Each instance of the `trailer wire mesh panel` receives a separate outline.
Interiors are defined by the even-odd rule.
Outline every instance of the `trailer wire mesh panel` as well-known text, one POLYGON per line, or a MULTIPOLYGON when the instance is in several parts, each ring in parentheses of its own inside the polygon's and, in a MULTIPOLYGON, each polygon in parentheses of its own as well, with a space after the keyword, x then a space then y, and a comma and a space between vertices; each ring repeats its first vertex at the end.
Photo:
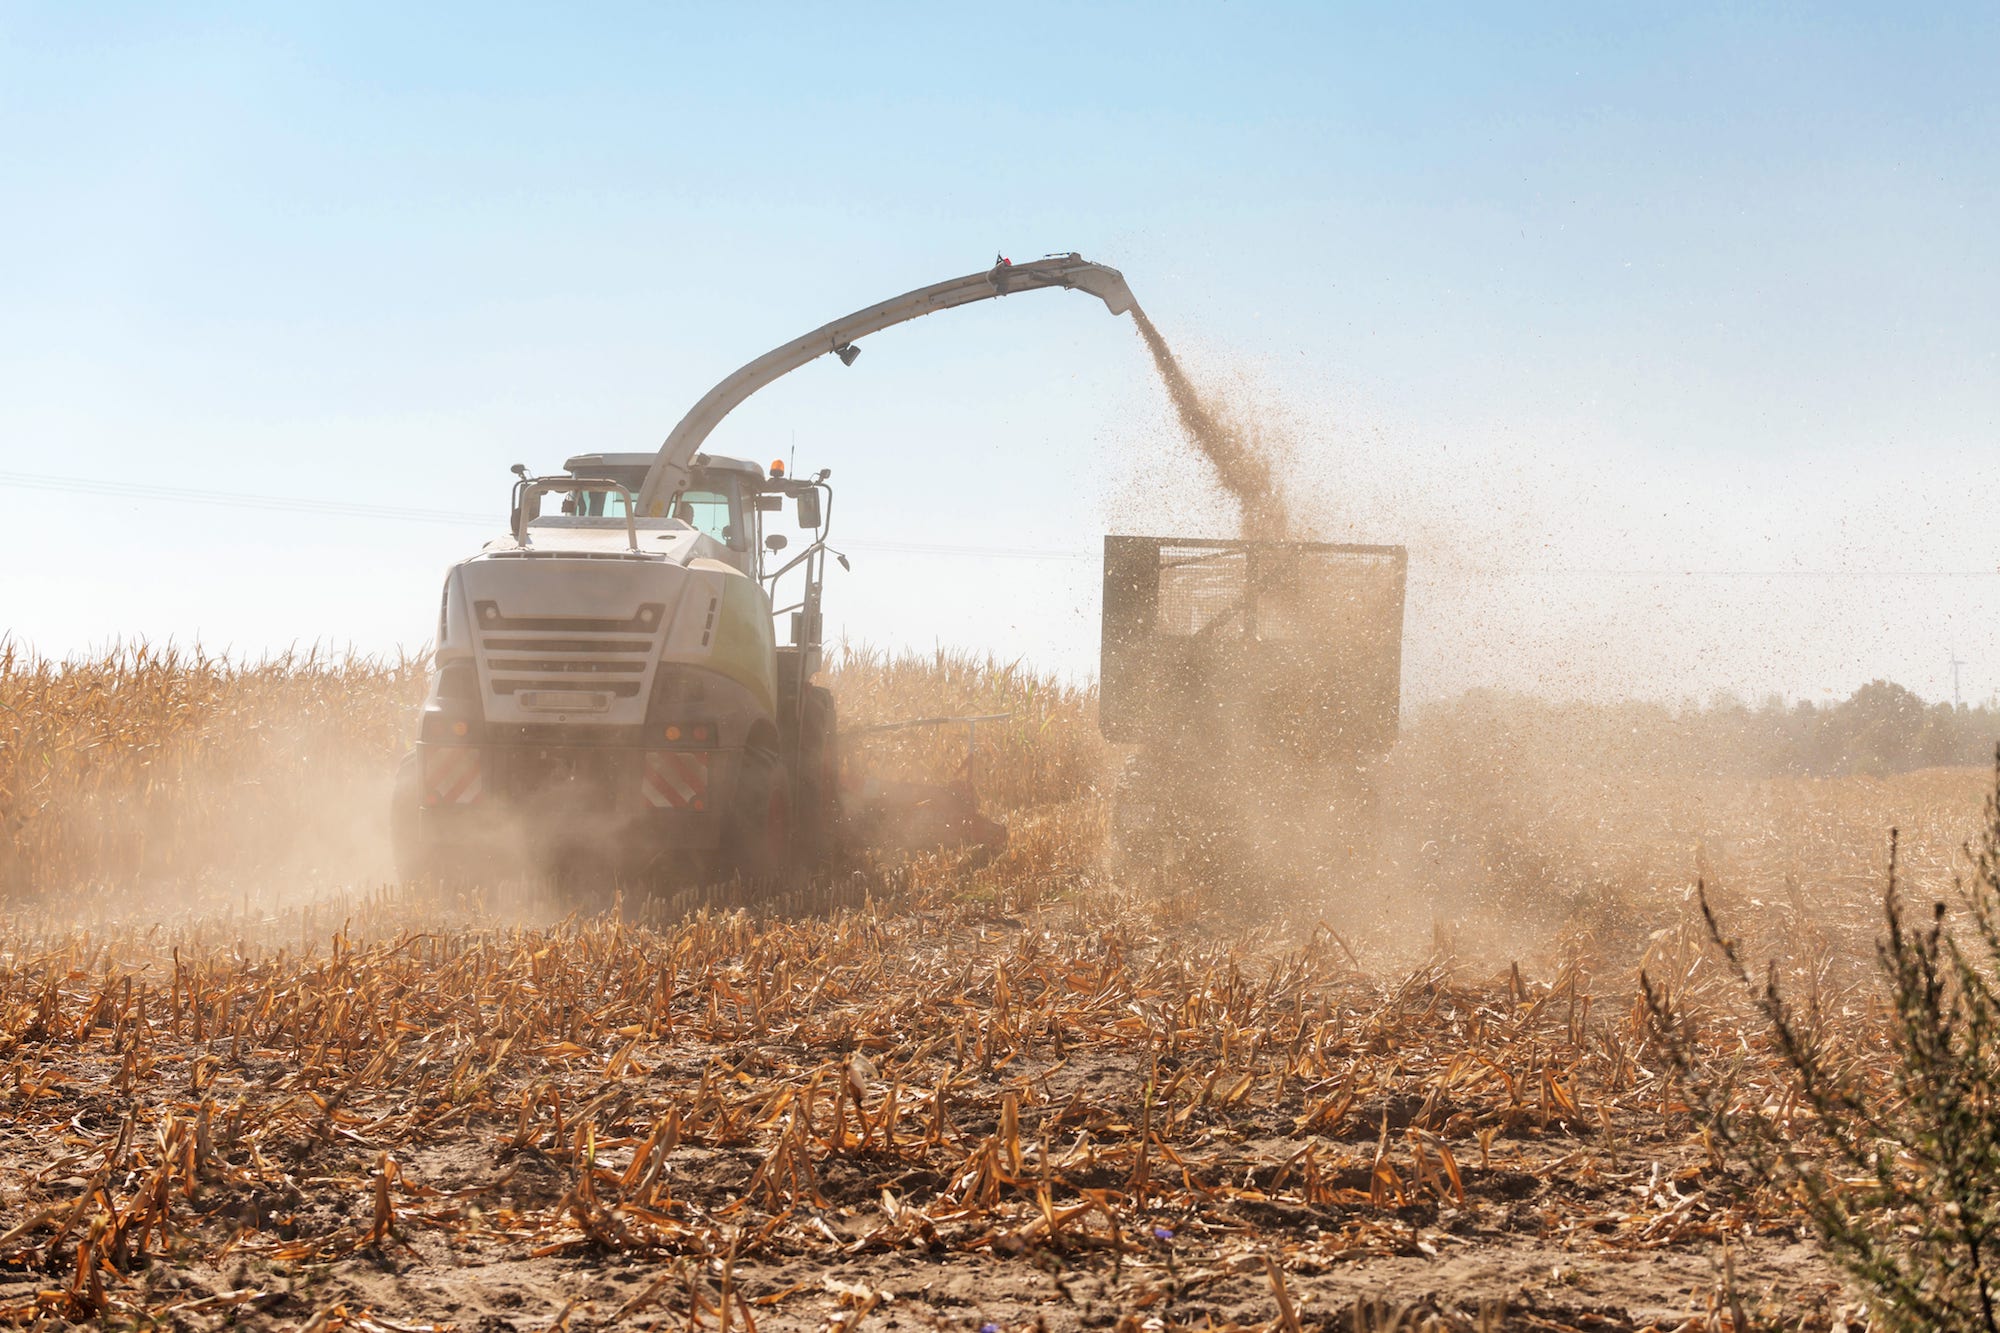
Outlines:
POLYGON ((1401 647, 1407 556, 1401 547, 1117 536, 1106 537, 1099 706, 1101 728, 1109 739, 1126 742, 1181 740, 1211 728, 1251 729, 1270 742, 1329 756, 1378 754, 1393 743, 1399 722, 1401 647))

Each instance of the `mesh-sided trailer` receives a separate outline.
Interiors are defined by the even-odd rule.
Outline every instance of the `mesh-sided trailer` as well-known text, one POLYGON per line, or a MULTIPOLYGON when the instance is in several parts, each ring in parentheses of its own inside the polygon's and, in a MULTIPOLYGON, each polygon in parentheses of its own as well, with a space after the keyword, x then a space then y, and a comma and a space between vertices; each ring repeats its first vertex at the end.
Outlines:
POLYGON ((1109 740, 1141 744, 1198 744, 1212 738, 1234 751, 1265 744, 1318 760, 1362 759, 1383 753, 1394 743, 1399 719, 1402 629, 1407 556, 1403 547, 1110 535, 1105 540, 1099 709, 1101 729, 1109 740))

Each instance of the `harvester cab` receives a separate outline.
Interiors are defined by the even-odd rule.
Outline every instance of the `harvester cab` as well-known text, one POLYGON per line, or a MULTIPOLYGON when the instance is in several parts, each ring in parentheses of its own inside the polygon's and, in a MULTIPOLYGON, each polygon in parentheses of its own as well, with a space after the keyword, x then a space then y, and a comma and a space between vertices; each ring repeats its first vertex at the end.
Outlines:
POLYGON ((397 801, 398 849, 406 874, 470 872, 493 860, 563 865, 582 853, 627 875, 655 869, 676 877, 776 875, 796 852, 830 839, 836 814, 832 704, 825 690, 810 684, 821 658, 820 617, 831 493, 825 473, 801 482, 742 459, 697 455, 667 514, 641 512, 636 498, 654 454, 590 454, 570 458, 560 474, 533 476, 517 465, 507 534, 449 571, 440 607, 434 685, 397 801), (785 559, 787 508, 804 531, 802 549, 785 559), (792 598, 774 612, 781 588, 792 598))

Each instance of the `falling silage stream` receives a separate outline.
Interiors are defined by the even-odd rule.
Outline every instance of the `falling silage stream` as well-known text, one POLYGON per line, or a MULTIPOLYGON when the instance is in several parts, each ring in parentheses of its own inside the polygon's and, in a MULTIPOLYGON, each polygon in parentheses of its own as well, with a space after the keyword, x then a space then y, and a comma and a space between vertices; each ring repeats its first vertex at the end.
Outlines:
POLYGON ((1238 419, 1206 397, 1192 383, 1164 338, 1142 309, 1133 308, 1133 317, 1172 403, 1181 428, 1214 468, 1216 478, 1240 506, 1242 536, 1260 540, 1279 540, 1287 536, 1291 527, 1290 514, 1277 486, 1271 462, 1256 436, 1238 419))

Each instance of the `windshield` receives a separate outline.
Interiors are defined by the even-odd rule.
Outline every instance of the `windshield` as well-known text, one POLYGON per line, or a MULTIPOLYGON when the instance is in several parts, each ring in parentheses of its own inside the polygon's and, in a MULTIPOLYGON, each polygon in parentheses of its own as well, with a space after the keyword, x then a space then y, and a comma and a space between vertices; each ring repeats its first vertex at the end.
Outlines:
MULTIPOLYGON (((725 545, 734 546, 737 529, 737 495, 734 480, 710 477, 700 484, 692 484, 679 495, 670 515, 725 545)), ((560 513, 572 516, 623 519, 627 514, 627 496, 621 492, 598 489, 582 489, 562 493, 560 513)))
POLYGON ((598 490, 565 492, 560 511, 566 515, 624 518, 627 513, 626 496, 621 492, 598 490))
POLYGON ((673 516, 727 545, 731 544, 735 533, 731 494, 725 490, 691 488, 683 491, 674 507, 673 516))

